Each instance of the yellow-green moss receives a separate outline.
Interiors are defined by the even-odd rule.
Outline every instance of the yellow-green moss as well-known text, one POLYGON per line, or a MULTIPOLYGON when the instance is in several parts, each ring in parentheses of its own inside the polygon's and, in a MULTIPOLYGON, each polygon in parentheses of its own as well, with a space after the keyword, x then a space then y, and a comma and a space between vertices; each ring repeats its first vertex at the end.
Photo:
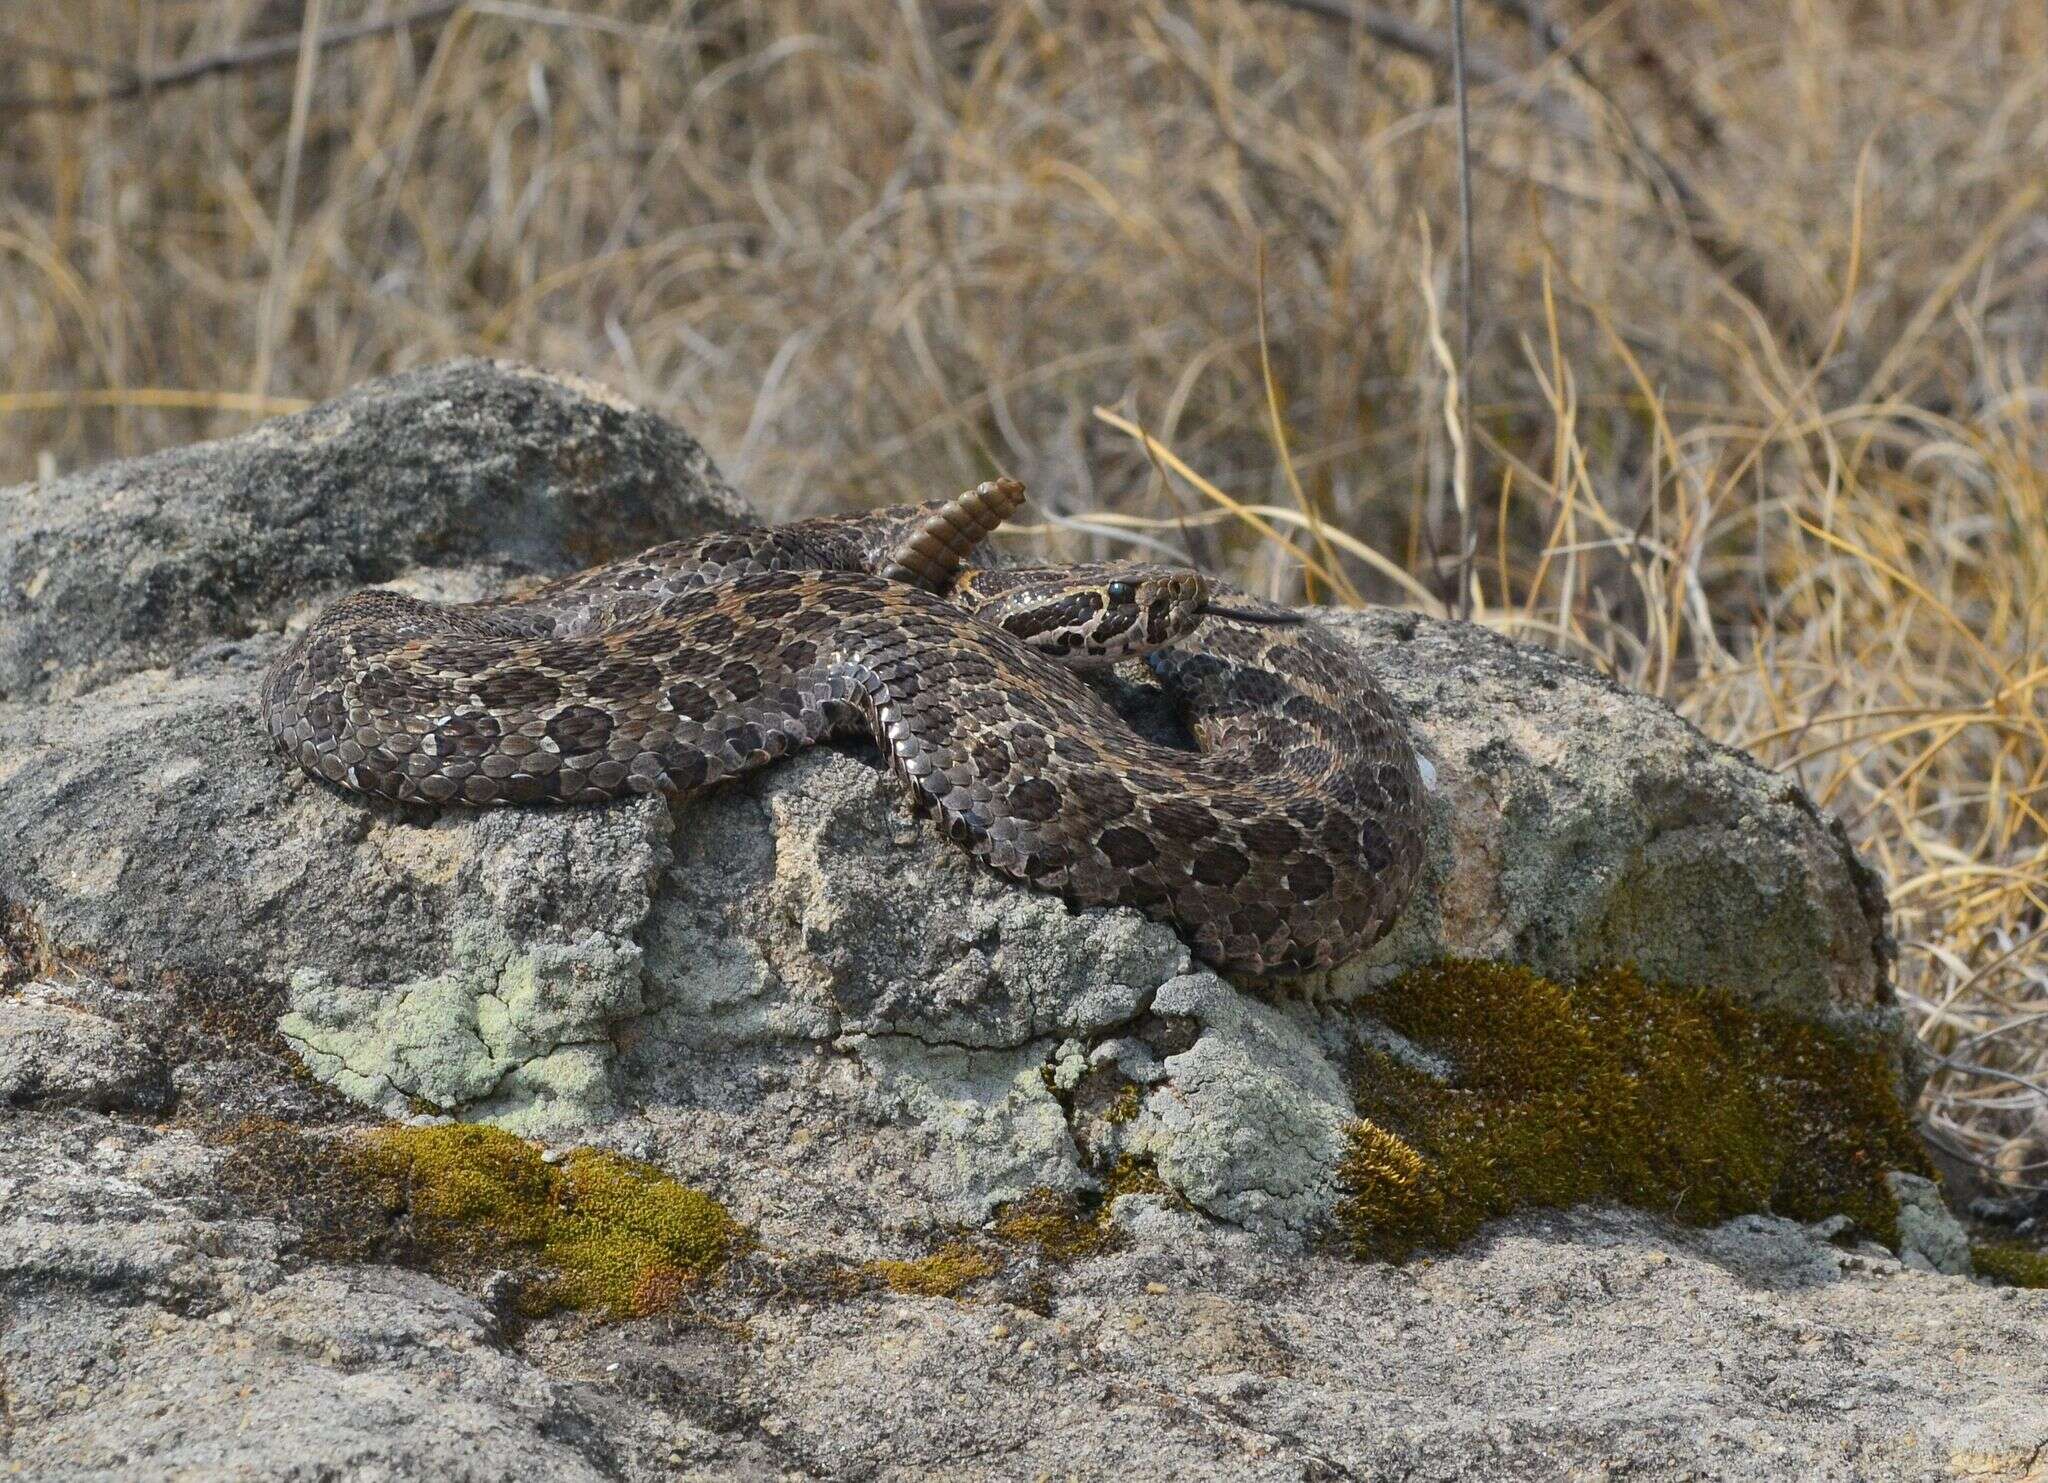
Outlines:
POLYGON ((966 1241, 950 1241, 928 1257, 908 1260, 877 1260, 865 1264, 863 1270, 878 1279, 893 1292, 917 1296, 953 1298, 972 1283, 993 1275, 1001 1267, 996 1258, 966 1241))
POLYGON ((1064 1263, 1100 1252, 1111 1244, 1114 1234, 1106 1219, 1106 1203, 1102 1213, 1090 1213, 1073 1194, 1040 1188, 1005 1206, 991 1224, 995 1238, 1010 1244, 1034 1246, 1045 1260, 1064 1263))
POLYGON ((1886 1170, 1924 1171, 1924 1162, 1896 1093, 1891 1060, 1879 1043, 1857 1043, 1787 1014, 1739 1006, 1715 996, 1652 988, 1631 972, 1616 969, 1567 987, 1507 965, 1453 962, 1409 974, 1375 999, 1374 1012, 1393 1029, 1454 1069, 1448 1086, 1381 1052, 1363 1054, 1353 1077, 1359 1115, 1338 1174, 1346 1194, 1338 1214, 1344 1241, 1361 1257, 1401 1258, 1418 1248, 1455 1245, 1483 1222, 1523 1207, 1615 1201, 1702 1223, 1767 1209, 1805 1220, 1842 1212, 1887 1241, 1896 1237, 1896 1207, 1882 1180, 1886 1170))
MULTIPOLYGON (((1148 1159, 1124 1155, 1105 1178, 1102 1198, 1085 1201, 1072 1193, 1039 1187, 1002 1207, 991 1224, 991 1235, 1004 1246, 1031 1246, 1043 1261, 1064 1264, 1113 1251, 1123 1238, 1110 1221, 1112 1203, 1120 1195, 1141 1192, 1171 1194, 1148 1159)), ((956 1238, 922 1259, 869 1261, 856 1270, 859 1276, 878 1281, 894 1292, 949 1299, 1002 1269, 1005 1257, 971 1241, 956 1238)))
POLYGON ((713 1198, 679 1184, 650 1166, 604 1150, 578 1149, 550 1165, 532 1145, 493 1127, 455 1124, 383 1129, 369 1137, 366 1161, 404 1180, 415 1246, 430 1256, 494 1262, 508 1267, 535 1266, 550 1273, 527 1283, 519 1304, 530 1315, 568 1307, 626 1318, 664 1308, 687 1286, 711 1273, 750 1244, 746 1233, 713 1198))
POLYGON ((1103 1114, 1104 1121, 1111 1125, 1123 1125, 1135 1120, 1141 1110, 1142 1098, 1139 1086, 1127 1082, 1119 1091, 1115 1099, 1103 1114))
POLYGON ((1122 1235, 1111 1223, 1114 1200, 1126 1194, 1155 1193, 1179 1199, 1160 1178, 1151 1159, 1127 1154, 1121 1156, 1105 1178, 1101 1198, 1086 1202, 1071 1193, 1040 1187, 1002 1208, 991 1225, 997 1239, 1010 1244, 1035 1246, 1042 1259, 1062 1264, 1114 1251, 1122 1235))
POLYGON ((1979 1275, 2016 1287, 2029 1288, 2048 1288, 2048 1252, 2017 1241, 1990 1241, 1973 1245, 1971 1249, 1973 1270, 1979 1275))
POLYGON ((1125 1154, 1120 1156, 1104 1180, 1102 1218, 1107 1219, 1114 1201, 1126 1195, 1151 1194, 1164 1196, 1179 1208, 1188 1209, 1186 1200, 1158 1175, 1155 1159, 1148 1155, 1125 1154))

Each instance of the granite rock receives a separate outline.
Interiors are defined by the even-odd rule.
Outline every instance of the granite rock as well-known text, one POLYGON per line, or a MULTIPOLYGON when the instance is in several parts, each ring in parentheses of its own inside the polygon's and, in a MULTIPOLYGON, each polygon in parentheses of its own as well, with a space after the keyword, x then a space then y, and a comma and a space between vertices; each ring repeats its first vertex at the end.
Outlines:
POLYGON ((1449 956, 1506 957, 1561 978, 1609 961, 1885 1042, 1909 1092, 1917 1068, 1890 991, 1884 893, 1835 825, 1792 785, 1574 662, 1468 627, 1393 613, 1329 614, 1407 707, 1434 777, 1425 878, 1395 931, 1366 957, 1318 980, 1255 993, 1208 970, 1169 929, 1126 910, 1078 910, 991 876, 909 814, 902 791, 861 746, 822 748, 688 804, 436 814, 347 797, 274 759, 254 702, 264 664, 325 599, 366 580, 455 600, 741 517, 744 509, 689 437, 608 397, 518 368, 467 362, 395 379, 243 436, 0 495, 0 838, 0 1120, 0 1462, 38 1476, 919 1476, 1444 1477, 1632 1467, 1638 1475, 2020 1476, 2047 1441, 2031 1360, 2048 1331, 2041 1300, 1955 1277, 1964 1238, 1932 1188, 1896 1180, 1905 1263, 1848 1232, 1759 1218, 1699 1233, 1598 1210, 1518 1219, 1423 1267, 1360 1266, 1318 1251, 1351 1109, 1345 1069, 1404 970, 1449 956), (764 1300, 730 1321, 507 1327, 484 1286, 311 1256, 289 1212, 251 1210, 218 1183, 221 1129, 251 1117, 312 1130, 422 1114, 490 1120, 533 1138, 606 1144, 712 1191, 777 1254, 854 1262, 915 1253, 1037 1191, 1093 1198, 1119 1166, 1143 1165, 1158 1185, 1108 1208, 1122 1245, 1098 1259, 1028 1271, 966 1303, 869 1294, 830 1305, 764 1300), (1960 1345, 1977 1357, 1960 1392, 1944 1356, 1960 1345))

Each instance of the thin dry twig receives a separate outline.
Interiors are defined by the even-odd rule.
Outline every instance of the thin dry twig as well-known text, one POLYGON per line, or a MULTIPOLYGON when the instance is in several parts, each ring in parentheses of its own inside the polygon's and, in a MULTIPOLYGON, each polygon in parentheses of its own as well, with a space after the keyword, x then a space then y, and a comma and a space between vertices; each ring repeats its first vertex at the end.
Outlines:
POLYGON ((1788 330, 1798 330, 1805 317, 1775 290, 1759 261, 1710 206, 1685 170, 1656 150, 1628 110, 1619 107, 1593 73, 1568 35, 1545 15, 1539 0, 1492 0, 1498 6, 1520 19, 1550 55, 1557 57, 1581 85, 1599 102, 1604 119, 1624 137, 1623 163, 1657 195, 1668 193, 1685 233, 1707 259, 1728 276, 1735 287, 1788 330))
MULTIPOLYGON (((80 111, 108 103, 134 100, 191 84, 222 73, 282 64, 297 59, 302 48, 302 35, 295 33, 261 40, 144 73, 117 63, 91 61, 94 69, 121 73, 124 80, 91 93, 0 95, 0 113, 20 114, 37 111, 80 111)), ((466 0, 432 0, 404 12, 336 27, 315 36, 311 46, 320 51, 416 26, 439 22, 460 9, 466 0)))
POLYGON ((258 314, 254 366, 251 375, 250 394, 258 398, 269 393, 277 331, 288 276, 293 222, 313 87, 321 52, 317 40, 326 0, 306 0, 291 112, 287 129, 285 166, 272 233, 270 268, 258 314))
MULTIPOLYGON (((1496 4, 1524 22, 1540 42, 1599 103, 1602 116, 1623 138, 1622 160, 1656 197, 1667 196, 1675 210, 1678 226, 1703 255, 1728 276, 1732 284, 1778 322, 1795 327, 1804 317, 1772 287, 1755 255, 1727 227, 1684 170, 1658 152, 1627 112, 1616 105, 1582 60, 1567 34, 1546 18, 1534 0, 1495 0, 1496 4)), ((1458 66, 1457 17, 1452 38, 1354 0, 1273 0, 1289 8, 1356 27, 1381 44, 1428 61, 1448 72, 1458 66)), ((1521 76, 1498 58, 1466 49, 1462 61, 1468 80, 1484 87, 1503 85, 1521 76)))
MULTIPOLYGON (((1357 28, 1381 44, 1449 70, 1454 65, 1455 41, 1425 26, 1355 0, 1275 0, 1285 7, 1357 28)), ((1517 70, 1486 54, 1468 52, 1464 61, 1469 78, 1483 86, 1505 84, 1516 79, 1517 70)))
POLYGON ((1443 332, 1434 279, 1433 245, 1426 215, 1420 219, 1422 257, 1417 279, 1424 300, 1427 342, 1444 378, 1443 420, 1452 451, 1449 485, 1461 544, 1452 565, 1452 579, 1458 588, 1450 609, 1466 619, 1472 612, 1470 585, 1474 532, 1471 504, 1470 427, 1464 366, 1453 354, 1443 332))
POLYGON ((1460 230, 1460 353, 1456 373, 1461 457, 1456 467, 1463 484, 1457 495, 1459 547, 1456 568, 1457 594, 1455 610, 1461 620, 1469 620, 1473 609, 1472 574, 1476 551, 1476 533, 1470 496, 1471 400, 1470 379, 1474 348, 1474 305, 1475 259, 1468 75, 1469 61, 1464 0, 1451 0, 1453 59, 1452 73, 1457 116, 1458 204, 1460 230))

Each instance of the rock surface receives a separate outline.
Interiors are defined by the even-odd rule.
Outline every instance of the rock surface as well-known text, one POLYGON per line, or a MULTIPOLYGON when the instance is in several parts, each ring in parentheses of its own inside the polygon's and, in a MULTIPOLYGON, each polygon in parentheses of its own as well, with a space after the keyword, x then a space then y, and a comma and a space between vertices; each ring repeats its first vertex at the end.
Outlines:
POLYGON ((83 1107, 102 1111, 156 1114, 168 1111, 173 1100, 169 1067, 155 1048, 104 1019, 69 1002, 52 984, 29 984, 20 994, 0 1000, 0 1107, 83 1107))
POLYGON ((1875 1247, 1841 1249, 1784 1220, 1750 1217, 1711 1231, 1678 1231, 1642 1215, 1588 1212, 1506 1221, 1456 1256, 1399 1268, 1296 1255, 1136 1196, 1118 1203, 1123 1249, 1044 1274, 1032 1306, 876 1295, 829 1304, 766 1302, 741 1324, 662 1319, 599 1327, 541 1326, 516 1339, 491 1306, 421 1273, 293 1260, 286 1228, 225 1209, 214 1184, 221 1153, 190 1135, 74 1113, 31 1113, 13 1123, 0 1191, 1 1474, 34 1478, 893 1479, 1457 1479, 1495 1477, 2034 1479, 2048 1436, 2039 1369, 2048 1297, 1917 1272, 1875 1247))
MULTIPOLYGON (((2017 1355, 2048 1336, 2042 1300, 1924 1275, 1774 1220, 1685 1235, 1640 1218, 1578 1214, 1516 1224, 1423 1270, 1349 1266, 1301 1250, 1330 1212, 1351 1105, 1344 1068, 1399 972, 1450 955, 1510 957, 1557 976, 1613 961, 1897 1043, 1881 887, 1797 789, 1576 664, 1471 629, 1398 614, 1336 615, 1408 707, 1437 777, 1427 877, 1395 933, 1363 960, 1295 993, 1248 995, 1201 966, 1169 930, 1127 911, 1077 911, 992 878, 909 816, 891 779, 856 751, 819 750, 690 805, 432 815, 339 796, 272 759, 253 695, 282 634, 342 588, 380 578, 457 599, 730 519, 740 507, 693 441, 653 419, 522 369, 468 362, 396 379, 240 438, 0 495, 0 838, 0 1100, 19 1159, 0 1164, 0 1455, 37 1476, 284 1471, 285 1451, 372 1476, 671 1476, 918 1476, 1461 1476, 1476 1455, 1510 1473, 1633 1460, 1640 1473, 1914 1474, 2025 1456, 2048 1440, 2017 1355), (1089 1193, 1128 1155, 1177 1196, 1119 1199, 1124 1251, 1041 1274, 1026 1311, 913 1298, 761 1306, 734 1332, 660 1319, 611 1330, 545 1323, 514 1340, 491 1309, 422 1274, 308 1261, 289 1229, 211 1190, 212 1129, 251 1113, 317 1128, 363 1117, 444 1110, 541 1137, 608 1144, 713 1192, 777 1251, 864 1259, 913 1253, 1036 1189, 1089 1193), (1962 1345, 1981 1355, 1959 1399, 1942 1357, 1962 1345), (79 1110, 161 1115, 160 1129, 79 1110)), ((1909 1258, 1954 1268, 1960 1231, 1916 1188, 1909 1258)))
POLYGON ((233 639, 275 624, 315 596, 393 578, 415 567, 495 560, 553 574, 728 523, 745 509, 693 439, 588 384, 569 384, 509 365, 464 361, 381 381, 233 440, 171 450, 26 489, 0 491, 0 700, 73 694, 144 665, 174 662, 208 640, 233 639))
POLYGON ((1745 755, 1711 742, 1665 706, 1603 679, 1574 661, 1465 626, 1379 610, 1326 616, 1365 646, 1436 763, 1428 883, 1377 949, 1339 971, 1345 983, 1374 982, 1449 955, 1513 961, 1567 980, 1602 962, 1633 962, 1650 980, 1722 990, 1834 1024, 1885 1016, 1892 953, 1882 882, 1853 852, 1839 823, 1820 813, 1791 778, 1765 772, 1745 755))

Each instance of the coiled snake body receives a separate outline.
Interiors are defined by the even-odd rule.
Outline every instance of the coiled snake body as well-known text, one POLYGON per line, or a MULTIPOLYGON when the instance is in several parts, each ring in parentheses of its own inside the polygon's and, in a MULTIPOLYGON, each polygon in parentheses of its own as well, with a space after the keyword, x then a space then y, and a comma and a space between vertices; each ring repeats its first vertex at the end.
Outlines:
POLYGON ((1334 965, 1380 937, 1407 896, 1421 860, 1421 777, 1399 713, 1360 657, 1317 625, 1177 569, 1115 567, 1024 569, 964 567, 973 546, 1021 503, 1022 487, 1003 479, 951 501, 718 534, 656 548, 501 601, 446 606, 370 589, 331 606, 278 656, 263 684, 265 723, 283 755, 318 778, 392 799, 468 805, 598 801, 640 791, 686 796, 836 733, 868 732, 947 833, 996 870, 1084 905, 1126 904, 1174 924, 1214 966, 1251 978, 1334 965), (1162 746, 1136 736, 1092 687, 1057 661, 1102 663, 1143 654, 1181 711, 1199 751, 1162 746))

